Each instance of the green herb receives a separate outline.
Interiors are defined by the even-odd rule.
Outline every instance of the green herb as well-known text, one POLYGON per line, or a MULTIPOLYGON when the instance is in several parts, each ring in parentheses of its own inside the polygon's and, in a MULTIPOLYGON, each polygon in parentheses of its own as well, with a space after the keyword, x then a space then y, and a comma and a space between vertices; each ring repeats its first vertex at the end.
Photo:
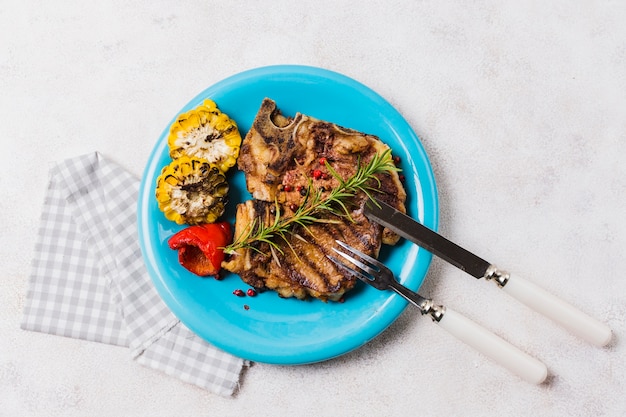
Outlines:
POLYGON ((308 225, 315 223, 331 223, 335 221, 320 216, 327 214, 346 217, 351 220, 349 206, 350 202, 358 193, 363 192, 368 198, 372 199, 372 193, 380 192, 380 181, 376 175, 399 171, 390 155, 392 151, 388 150, 381 154, 376 153, 366 165, 361 165, 360 160, 355 174, 347 179, 343 179, 326 160, 325 165, 331 175, 338 181, 339 185, 325 194, 318 190, 314 190, 310 181, 308 191, 303 202, 291 217, 281 216, 280 206, 276 201, 274 222, 266 226, 263 221, 256 220, 247 228, 246 232, 236 238, 234 242, 225 248, 225 253, 233 253, 239 249, 248 248, 258 250, 253 245, 259 242, 267 243, 275 257, 274 250, 282 251, 276 242, 277 237, 289 244, 288 235, 294 226, 298 225, 306 229, 308 225))

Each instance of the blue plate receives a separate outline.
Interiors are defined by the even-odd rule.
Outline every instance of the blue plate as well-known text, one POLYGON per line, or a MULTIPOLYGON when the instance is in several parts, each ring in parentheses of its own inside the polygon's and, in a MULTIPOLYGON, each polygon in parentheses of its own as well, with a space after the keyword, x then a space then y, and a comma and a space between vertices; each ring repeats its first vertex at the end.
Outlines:
MULTIPOLYGON (((153 149, 142 179, 138 207, 139 238, 146 266, 160 296, 176 316, 195 333, 212 344, 239 357, 265 363, 292 365, 323 361, 343 354, 361 346, 382 332, 400 315, 407 303, 392 292, 381 292, 361 283, 347 294, 343 303, 325 303, 315 300, 280 299, 276 293, 269 291, 253 297, 237 297, 231 293, 236 289, 248 288, 235 274, 226 274, 222 281, 194 276, 179 265, 176 252, 168 249, 167 240, 181 228, 163 216, 154 197, 156 180, 162 168, 170 162, 167 144, 169 123, 153 149)), ((407 209, 409 214, 435 230, 438 220, 437 192, 431 166, 419 139, 405 120, 387 101, 367 87, 347 77, 331 71, 305 66, 270 66, 239 73, 208 88, 181 109, 181 113, 196 107, 207 98, 214 100, 220 109, 236 121, 243 136, 249 129, 264 97, 272 98, 286 116, 299 112, 378 136, 400 157, 407 191, 407 209)), ((415 290, 419 288, 425 276, 431 260, 431 254, 406 241, 401 241, 398 245, 381 249, 381 259, 392 269, 403 284, 415 290)), ((250 198, 242 173, 233 168, 228 175, 231 186, 229 208, 225 216, 233 222, 236 204, 250 198)))

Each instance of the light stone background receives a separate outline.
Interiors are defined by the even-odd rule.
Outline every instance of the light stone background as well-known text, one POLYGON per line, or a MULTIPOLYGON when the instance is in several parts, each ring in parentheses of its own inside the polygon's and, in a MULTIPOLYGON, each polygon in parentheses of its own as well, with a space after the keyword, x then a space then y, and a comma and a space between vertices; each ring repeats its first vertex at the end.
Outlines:
POLYGON ((312 1, 108 1, 104 2, 5 0, 0 5, 0 212, 3 216, 0 238, 0 416, 385 416, 626 416, 625 276, 626 217, 626 3, 622 1, 312 1), (409 309, 381 336, 363 348, 332 361, 308 366, 285 367, 256 364, 245 372, 238 395, 225 399, 133 363, 126 349, 23 331, 19 328, 31 256, 50 163, 96 150, 139 176, 158 136, 178 110, 204 88, 234 73, 259 66, 290 63, 319 66, 349 75, 379 92, 402 113, 421 138, 433 164, 440 193, 440 231, 484 257, 549 289, 612 326, 616 340, 606 349, 593 348, 512 300, 491 284, 474 280, 436 259, 421 292, 454 307, 545 362, 552 374, 548 383, 535 387, 504 371, 409 309))

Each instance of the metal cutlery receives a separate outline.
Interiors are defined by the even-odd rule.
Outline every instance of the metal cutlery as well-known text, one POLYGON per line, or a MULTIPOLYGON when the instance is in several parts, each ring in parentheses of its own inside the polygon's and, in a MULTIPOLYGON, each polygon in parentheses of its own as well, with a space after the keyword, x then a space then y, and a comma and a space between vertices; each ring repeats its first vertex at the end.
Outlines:
POLYGON ((332 249, 342 259, 349 262, 351 267, 343 261, 332 255, 327 255, 337 266, 379 290, 392 290, 420 309, 422 315, 428 314, 435 323, 459 339, 527 381, 532 383, 539 384, 543 382, 547 375, 547 368, 543 363, 532 357, 466 317, 447 307, 436 305, 432 300, 423 297, 399 283, 395 278, 392 271, 379 261, 359 251, 340 241, 335 242, 344 250, 332 249))
POLYGON ((443 237, 395 208, 379 200, 374 200, 367 203, 364 208, 365 216, 411 241, 476 278, 484 278, 489 281, 493 281, 507 293, 536 311, 551 319, 579 337, 597 346, 605 346, 610 342, 612 335, 611 329, 605 324, 589 316, 565 301, 551 294, 535 284, 516 276, 514 277, 492 264, 443 237))

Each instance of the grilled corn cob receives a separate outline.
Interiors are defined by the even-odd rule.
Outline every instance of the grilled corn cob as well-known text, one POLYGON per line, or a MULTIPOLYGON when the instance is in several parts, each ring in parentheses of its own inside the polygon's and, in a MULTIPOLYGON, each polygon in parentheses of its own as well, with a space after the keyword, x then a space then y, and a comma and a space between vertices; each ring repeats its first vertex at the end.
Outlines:
POLYGON ((168 139, 171 159, 175 159, 185 155, 204 159, 217 167, 224 173, 236 163, 242 139, 235 122, 219 110, 213 101, 207 99, 198 107, 180 115, 170 128, 168 139))
POLYGON ((188 223, 186 224, 214 223, 224 212, 229 186, 223 173, 214 165, 203 159, 187 156, 183 156, 172 161, 168 166, 164 167, 157 180, 156 195, 159 207, 164 213, 166 218, 179 224, 188 223))

